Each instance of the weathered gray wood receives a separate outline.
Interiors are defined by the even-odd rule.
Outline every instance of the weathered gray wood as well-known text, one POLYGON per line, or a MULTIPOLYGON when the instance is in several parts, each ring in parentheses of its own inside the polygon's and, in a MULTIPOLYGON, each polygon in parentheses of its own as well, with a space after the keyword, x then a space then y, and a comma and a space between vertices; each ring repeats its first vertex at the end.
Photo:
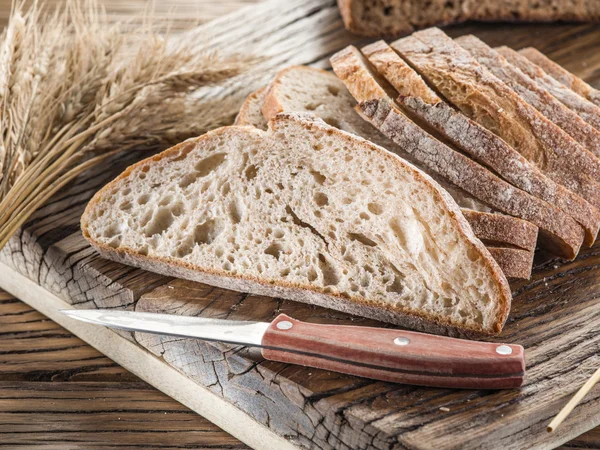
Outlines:
MULTIPOLYGON (((576 261, 567 264, 539 259, 531 281, 512 285, 515 295, 512 313, 501 340, 521 343, 527 348, 528 380, 521 391, 455 391, 388 384, 307 368, 265 361, 254 350, 161 336, 123 334, 193 380, 245 412, 256 421, 303 447, 323 449, 336 448, 544 448, 557 446, 600 423, 600 389, 595 389, 556 434, 547 434, 543 427, 599 363, 600 337, 600 244, 583 252, 576 261)), ((0 260, 77 307, 105 307, 266 321, 282 311, 303 321, 375 325, 374 321, 352 317, 337 312, 281 300, 246 295, 179 280, 174 280, 99 259, 80 236, 77 222, 87 200, 103 184, 141 155, 129 155, 117 159, 110 171, 101 170, 81 178, 50 202, 9 244, 0 255, 0 260)), ((242 97, 266 81, 276 68, 302 62, 327 67, 327 56, 355 39, 343 29, 334 1, 316 0, 281 2, 273 0, 208 24, 203 28, 215 36, 212 44, 270 56, 256 70, 219 91, 203 90, 197 94, 203 98, 242 97)), ((474 32, 491 44, 535 45, 592 82, 600 63, 600 56, 590 43, 600 41, 600 27, 589 25, 500 26, 452 28, 452 35, 474 32), (577 55, 587 59, 588 67, 582 67, 577 55)), ((191 36, 206 35, 193 30, 191 36)))

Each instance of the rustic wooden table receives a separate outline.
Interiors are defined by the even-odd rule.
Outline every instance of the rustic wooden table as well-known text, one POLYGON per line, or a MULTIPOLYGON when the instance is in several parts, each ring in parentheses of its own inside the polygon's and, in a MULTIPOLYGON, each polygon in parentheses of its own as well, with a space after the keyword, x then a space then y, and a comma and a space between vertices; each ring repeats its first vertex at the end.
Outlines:
MULTIPOLYGON (((137 378, 35 310, 0 290, 0 448, 54 449, 79 448, 83 449, 102 448, 186 448, 241 449, 247 447, 214 425, 137 378)), ((153 3, 157 17, 173 20, 175 29, 183 29, 229 12, 254 1, 174 0, 155 2, 143 0, 102 0, 109 14, 114 19, 141 17, 144 10, 153 3)), ((600 427, 561 447, 565 449, 600 449, 600 427)), ((10 9, 11 0, 0 0, 0 26, 4 28, 10 9)), ((51 8, 65 0, 48 0, 44 3, 51 8)))

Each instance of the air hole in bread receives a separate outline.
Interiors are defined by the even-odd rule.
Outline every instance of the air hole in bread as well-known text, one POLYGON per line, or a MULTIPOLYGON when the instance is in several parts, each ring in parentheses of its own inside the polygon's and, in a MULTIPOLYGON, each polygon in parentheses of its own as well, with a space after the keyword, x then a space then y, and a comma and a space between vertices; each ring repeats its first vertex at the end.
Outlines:
POLYGON ((203 223, 196 226, 194 230, 194 242, 200 245, 205 244, 211 244, 217 237, 222 231, 222 228, 218 222, 214 219, 209 219, 203 223))
POLYGON ((283 251, 283 246, 279 243, 274 243, 265 249, 264 253, 269 255, 272 256, 278 260, 280 259, 280 256, 283 251))
POLYGON ((115 236, 107 242, 107 245, 113 248, 118 248, 120 245, 122 241, 122 236, 120 235, 116 235, 118 236, 115 236))
POLYGON ((327 195, 321 192, 317 192, 314 196, 315 203, 319 206, 324 206, 328 205, 329 201, 327 195))
POLYGON ((336 270, 334 265, 329 262, 326 256, 319 252, 318 256, 319 264, 319 268, 322 274, 323 278, 323 282, 325 286, 336 286, 339 282, 339 277, 336 270))
POLYGON ((176 256, 181 258, 186 256, 193 252, 193 243, 188 240, 180 245, 177 249, 176 254, 176 256))
POLYGON ((174 217, 178 217, 183 213, 185 209, 183 203, 178 201, 171 205, 170 208, 171 212, 174 217))
POLYGON ((247 167, 244 173, 246 178, 246 179, 251 180, 255 178, 258 172, 258 170, 256 166, 255 165, 251 165, 247 167))
POLYGON ((377 203, 368 203, 367 207, 369 211, 373 214, 377 215, 381 215, 384 211, 384 210, 383 206, 377 203))
POLYGON ((305 109, 308 111, 313 111, 317 109, 318 107, 322 105, 322 103, 311 102, 305 105, 305 109))
POLYGON ((230 186, 229 182, 226 182, 222 185, 221 190, 221 191, 223 195, 227 195, 230 191, 230 186))
POLYGON ((226 153, 216 153, 196 163, 195 167, 198 177, 204 177, 208 175, 215 170, 225 161, 226 157, 226 153))
POLYGON ((407 248, 408 241, 408 237, 407 237, 403 228, 398 218, 394 218, 389 221, 389 224, 397 239, 401 247, 405 249, 407 248))
POLYGON ((130 201, 124 201, 119 205, 119 209, 123 211, 130 211, 132 206, 130 201))
POLYGON ((325 182, 326 178, 323 174, 316 170, 311 170, 310 172, 316 182, 321 185, 325 182))
POLYGON ((279 239, 283 238, 284 234, 284 232, 280 229, 278 229, 274 231, 274 237, 278 239, 279 239))
POLYGON ((366 246, 373 247, 377 246, 377 243, 365 236, 364 234, 360 233, 348 233, 348 237, 353 241, 357 241, 366 246))
POLYGON ((315 269, 311 267, 308 271, 307 276, 308 281, 313 282, 318 279, 318 275, 315 269))
POLYGON ((364 220, 369 220, 370 218, 370 217, 367 213, 363 212, 362 211, 359 215, 360 218, 364 220))
POLYGON ((314 151, 319 151, 323 149, 323 145, 319 143, 315 143, 312 147, 314 151))
POLYGON ((348 197, 344 197, 346 198, 343 198, 342 202, 344 205, 348 205, 352 203, 353 201, 353 199, 348 197))
POLYGON ((138 197, 137 202, 140 205, 144 205, 149 201, 150 197, 150 195, 146 193, 144 193, 138 197))
POLYGON ((171 195, 167 195, 160 200, 158 204, 159 206, 163 206, 167 205, 173 201, 173 196, 171 195))
POLYGON ((229 204, 229 214, 231 219, 234 224, 236 224, 240 222, 243 215, 243 208, 239 201, 236 199, 229 204))
MULTIPOLYGON (((336 128, 341 128, 341 126, 339 120, 333 117, 332 117, 323 118, 323 120, 329 125, 336 128)), ((337 148, 336 151, 339 151, 337 148)))
POLYGON ((161 234, 170 227, 173 222, 173 216, 168 208, 164 207, 160 207, 156 209, 150 221, 144 228, 144 232, 146 237, 150 237, 156 234, 161 234))
POLYGON ((286 268, 280 271, 280 276, 285 277, 287 277, 290 273, 290 269, 286 268))
POLYGON ((340 91, 341 90, 337 87, 332 85, 327 85, 328 92, 334 96, 338 96, 338 95, 340 91))
POLYGON ((282 190, 284 189, 284 185, 282 183, 278 182, 276 185, 278 189, 282 190))

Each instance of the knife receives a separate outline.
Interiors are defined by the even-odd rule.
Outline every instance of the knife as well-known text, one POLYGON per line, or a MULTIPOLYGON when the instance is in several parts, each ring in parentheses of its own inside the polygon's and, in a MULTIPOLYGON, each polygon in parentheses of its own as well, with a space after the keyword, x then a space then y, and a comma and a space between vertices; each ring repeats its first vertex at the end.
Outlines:
POLYGON ((501 389, 516 388, 522 385, 526 372, 523 346, 472 341, 401 330, 369 327, 305 323, 281 314, 271 322, 248 322, 130 311, 93 309, 89 310, 60 310, 63 314, 74 319, 118 329, 193 338, 242 345, 261 347, 263 357, 269 360, 302 365, 384 381, 427 386, 474 389, 501 389))

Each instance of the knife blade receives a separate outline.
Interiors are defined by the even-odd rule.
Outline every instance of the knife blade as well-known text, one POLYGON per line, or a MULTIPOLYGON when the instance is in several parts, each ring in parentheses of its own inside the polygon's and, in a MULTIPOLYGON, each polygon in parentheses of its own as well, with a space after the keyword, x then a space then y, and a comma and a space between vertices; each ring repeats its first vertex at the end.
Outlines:
POLYGON ((503 389, 520 387, 525 377, 525 360, 523 347, 519 345, 480 342, 394 329, 341 325, 317 324, 302 322, 281 314, 271 322, 249 322, 131 311, 94 309, 90 310, 61 310, 62 313, 74 319, 118 329, 193 338, 242 345, 261 347, 263 358, 271 360, 313 367, 385 381, 428 386, 474 389, 503 389))

